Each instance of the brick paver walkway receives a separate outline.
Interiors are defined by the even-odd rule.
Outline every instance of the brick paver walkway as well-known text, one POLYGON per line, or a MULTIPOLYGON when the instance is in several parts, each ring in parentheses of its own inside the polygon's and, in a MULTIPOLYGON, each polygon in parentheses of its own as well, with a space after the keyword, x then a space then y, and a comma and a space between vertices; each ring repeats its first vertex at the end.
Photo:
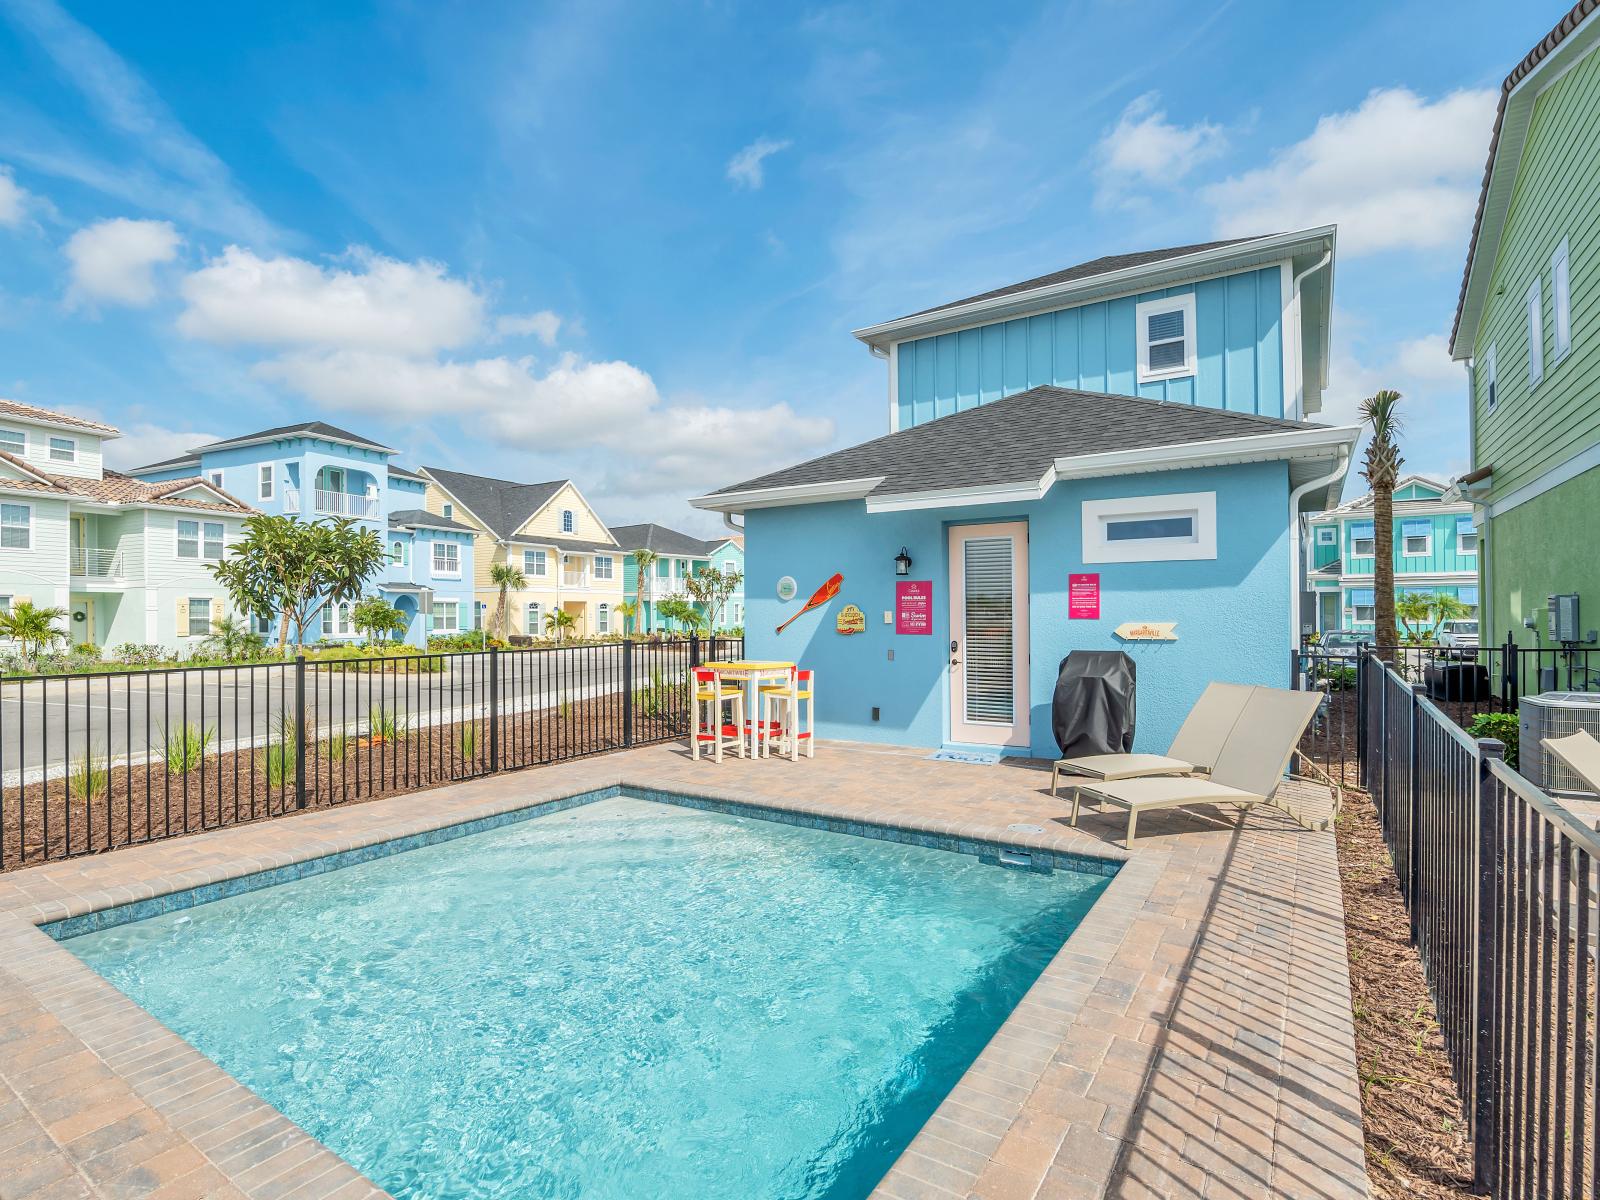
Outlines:
MULTIPOLYGON (((1251 1197, 1339 1200, 1367 1195, 1338 877, 1332 833, 1311 831, 1273 810, 1258 810, 1242 825, 1175 811, 1145 815, 1131 855, 1119 846, 1124 815, 1087 812, 1073 831, 1037 765, 976 766, 932 761, 920 752, 824 744, 815 760, 695 763, 678 747, 654 747, 0 875, 0 1200, 53 1200, 58 1197, 240 1197, 352 1200, 384 1193, 100 979, 34 924, 617 783, 650 786, 843 817, 1127 860, 1101 900, 873 1194, 886 1200, 1251 1197)), ((1323 801, 1313 788, 1295 796, 1303 810, 1323 801)))

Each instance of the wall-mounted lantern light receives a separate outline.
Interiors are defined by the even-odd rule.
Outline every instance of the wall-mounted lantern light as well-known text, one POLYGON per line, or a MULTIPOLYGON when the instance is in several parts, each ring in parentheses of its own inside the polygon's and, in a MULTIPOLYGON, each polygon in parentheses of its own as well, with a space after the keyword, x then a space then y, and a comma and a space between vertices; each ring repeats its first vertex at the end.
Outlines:
POLYGON ((897 576, 908 576, 912 565, 912 560, 908 553, 906 547, 902 546, 899 553, 895 558, 895 572, 897 576))

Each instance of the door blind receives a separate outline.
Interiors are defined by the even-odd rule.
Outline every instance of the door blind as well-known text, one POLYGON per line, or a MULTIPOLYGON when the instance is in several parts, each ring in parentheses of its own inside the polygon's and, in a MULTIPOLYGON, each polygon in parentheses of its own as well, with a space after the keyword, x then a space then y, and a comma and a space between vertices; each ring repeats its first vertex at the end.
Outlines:
POLYGON ((973 538, 963 543, 964 597, 964 639, 963 658, 966 721, 1012 725, 1014 716, 1014 588, 1011 538, 1007 537, 973 538))

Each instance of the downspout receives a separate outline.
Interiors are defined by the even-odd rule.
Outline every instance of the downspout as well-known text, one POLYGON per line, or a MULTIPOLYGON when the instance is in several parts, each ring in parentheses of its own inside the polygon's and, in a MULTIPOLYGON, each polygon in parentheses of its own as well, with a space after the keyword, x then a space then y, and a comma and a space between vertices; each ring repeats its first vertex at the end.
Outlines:
MULTIPOLYGON (((1304 377, 1304 359, 1302 330, 1296 327, 1294 341, 1297 394, 1295 398, 1296 415, 1300 420, 1305 418, 1304 401, 1305 388, 1304 377)), ((1293 277, 1291 287, 1291 301, 1297 327, 1300 320, 1300 294, 1303 281, 1311 274, 1323 268, 1331 261, 1332 253, 1331 248, 1316 262, 1293 277)))
MULTIPOLYGON (((1349 464, 1351 449, 1347 446, 1339 446, 1336 467, 1323 476, 1312 479, 1291 491, 1288 504, 1292 543, 1289 557, 1290 593, 1290 634, 1289 645, 1292 653, 1299 647, 1299 615, 1302 589, 1300 577, 1302 548, 1300 542, 1302 525, 1299 515, 1299 505, 1302 498, 1316 488, 1329 486, 1344 477, 1349 464)), ((1291 678, 1291 688, 1295 681, 1291 678)))

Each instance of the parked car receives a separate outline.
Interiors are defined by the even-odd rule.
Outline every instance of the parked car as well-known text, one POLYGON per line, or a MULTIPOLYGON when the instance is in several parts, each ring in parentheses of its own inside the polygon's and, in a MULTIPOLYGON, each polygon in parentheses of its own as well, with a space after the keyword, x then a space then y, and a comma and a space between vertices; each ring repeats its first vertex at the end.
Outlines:
POLYGON ((1479 647, 1479 626, 1476 619, 1458 619, 1443 622, 1436 635, 1437 644, 1447 651, 1446 657, 1466 659, 1476 658, 1476 653, 1479 647))
POLYGON ((1370 634, 1346 631, 1330 631, 1323 634, 1319 645, 1309 648, 1310 652, 1327 659, 1348 660, 1351 664, 1357 659, 1361 645, 1372 642, 1370 634))

